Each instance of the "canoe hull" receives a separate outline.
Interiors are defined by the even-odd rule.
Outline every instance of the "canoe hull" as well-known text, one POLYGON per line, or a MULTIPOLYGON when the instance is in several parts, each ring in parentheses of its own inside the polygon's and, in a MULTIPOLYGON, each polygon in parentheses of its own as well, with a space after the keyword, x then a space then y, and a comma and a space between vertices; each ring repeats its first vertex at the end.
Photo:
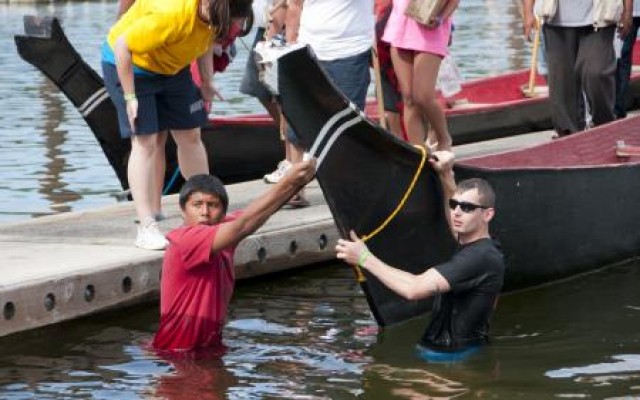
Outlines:
POLYGON ((502 243, 506 261, 505 291, 521 289, 569 277, 640 255, 640 232, 633 221, 640 221, 640 169, 638 165, 607 168, 574 169, 564 170, 491 171, 475 168, 466 168, 462 165, 456 168, 456 178, 461 179, 480 176, 490 182, 497 193, 497 214, 492 222, 491 235, 502 243))
POLYGON ((538 131, 552 129, 552 123, 549 111, 549 102, 545 99, 540 101, 526 101, 521 104, 508 107, 498 107, 488 110, 484 110, 466 114, 447 114, 448 127, 455 145, 464 144, 513 136, 538 131))

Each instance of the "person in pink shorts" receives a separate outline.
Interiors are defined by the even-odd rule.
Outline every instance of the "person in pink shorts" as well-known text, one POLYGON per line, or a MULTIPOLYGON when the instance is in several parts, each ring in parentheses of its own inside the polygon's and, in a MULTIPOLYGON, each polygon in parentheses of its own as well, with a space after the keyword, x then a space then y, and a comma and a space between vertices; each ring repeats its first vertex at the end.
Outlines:
POLYGON ((458 6, 459 0, 448 0, 439 15, 428 24, 421 24, 404 14, 410 0, 393 0, 393 8, 386 27, 382 40, 390 44, 392 61, 398 80, 404 104, 404 121, 409 141, 414 144, 424 144, 427 138, 424 124, 424 120, 428 121, 436 136, 437 144, 437 150, 450 150, 452 143, 448 130, 443 110, 436 96, 436 82, 441 61, 448 53, 448 45, 451 33, 451 15, 458 6))

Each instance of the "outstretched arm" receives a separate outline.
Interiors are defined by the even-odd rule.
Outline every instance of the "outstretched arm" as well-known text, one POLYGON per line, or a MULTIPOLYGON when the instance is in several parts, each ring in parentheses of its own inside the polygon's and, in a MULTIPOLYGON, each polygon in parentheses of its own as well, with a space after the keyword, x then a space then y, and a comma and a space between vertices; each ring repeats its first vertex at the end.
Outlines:
POLYGON ((135 89, 133 69, 132 54, 126 42, 125 36, 123 35, 116 40, 114 47, 114 52, 118 77, 124 94, 128 119, 132 132, 135 132, 135 121, 137 117, 138 105, 137 99, 135 95, 135 89))
POLYGON ((119 0, 118 2, 117 17, 118 19, 132 6, 135 1, 136 0, 119 0))
POLYGON ((200 90, 203 100, 210 105, 216 96, 219 100, 223 100, 221 95, 214 86, 214 70, 213 65, 214 43, 211 43, 205 53, 196 60, 201 83, 200 86, 200 90))
MULTIPOLYGON (((631 31, 633 23, 633 6, 634 0, 629 0, 624 0, 623 5, 624 6, 622 15, 618 25, 618 31, 621 38, 625 38, 631 31)), ((635 0, 636 1, 640 1, 640 0, 635 0)))
POLYGON ((522 12, 523 22, 523 32, 526 39, 530 41, 532 36, 531 31, 536 28, 536 18, 534 14, 534 8, 535 0, 524 0, 522 12))
POLYGON ((283 204, 303 187, 308 182, 312 179, 315 173, 315 160, 308 160, 294 165, 284 178, 265 193, 249 204, 242 214, 235 220, 221 224, 219 228, 212 244, 212 252, 216 252, 235 244, 255 231, 266 222, 268 218, 280 208, 283 204))
POLYGON ((453 227, 451 222, 448 202, 456 191, 456 183, 454 177, 453 165, 455 157, 453 152, 447 151, 435 151, 429 161, 430 163, 436 172, 437 172, 440 179, 444 194, 444 210, 449 227, 454 235, 453 227))
POLYGON ((303 0, 287 0, 288 2, 287 12, 285 18, 285 29, 286 39, 287 43, 296 43, 298 39, 299 28, 300 26, 300 21, 303 5, 303 0))
POLYGON ((432 268, 427 269, 423 274, 415 275, 407 272, 390 266, 383 262, 374 255, 370 253, 366 245, 352 231, 350 232, 351 240, 339 239, 336 248, 337 254, 337 258, 353 265, 358 265, 367 270, 379 279, 382 283, 401 296, 409 300, 422 299, 446 292, 450 290, 450 286, 447 280, 436 270, 432 268))

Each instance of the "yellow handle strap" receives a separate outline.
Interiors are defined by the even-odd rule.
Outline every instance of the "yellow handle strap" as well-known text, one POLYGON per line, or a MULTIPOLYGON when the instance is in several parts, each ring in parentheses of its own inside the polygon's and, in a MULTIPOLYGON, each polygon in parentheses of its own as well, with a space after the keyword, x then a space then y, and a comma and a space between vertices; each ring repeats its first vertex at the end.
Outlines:
MULTIPOLYGON (((392 213, 375 229, 370 233, 361 237, 362 241, 366 242, 379 233, 394 219, 403 207, 414 189, 418 179, 422 171, 427 159, 427 149, 423 146, 416 145, 415 147, 419 149, 421 153, 421 160, 411 181, 406 191, 398 204, 392 213)), ((362 282, 366 281, 366 278, 361 270, 360 265, 354 265, 356 275, 358 282, 362 282)))

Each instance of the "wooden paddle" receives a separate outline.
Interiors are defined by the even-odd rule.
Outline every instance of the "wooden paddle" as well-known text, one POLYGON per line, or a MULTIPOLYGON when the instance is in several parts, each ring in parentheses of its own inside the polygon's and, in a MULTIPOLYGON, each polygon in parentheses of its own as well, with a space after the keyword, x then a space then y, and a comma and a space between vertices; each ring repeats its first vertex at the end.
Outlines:
POLYGON ((538 53, 540 45, 540 33, 541 27, 537 18, 536 19, 536 32, 534 38, 530 70, 528 86, 522 93, 527 97, 536 97, 536 92, 535 88, 538 53))

